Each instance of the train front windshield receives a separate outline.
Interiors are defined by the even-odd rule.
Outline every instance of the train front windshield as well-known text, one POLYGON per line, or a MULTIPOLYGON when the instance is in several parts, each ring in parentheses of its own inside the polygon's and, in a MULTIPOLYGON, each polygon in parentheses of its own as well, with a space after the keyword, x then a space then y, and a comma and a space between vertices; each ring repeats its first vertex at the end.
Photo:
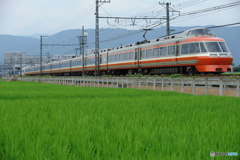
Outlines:
POLYGON ((207 48, 208 52, 229 52, 229 51, 225 42, 205 42, 205 44, 207 48))
POLYGON ((207 29, 196 29, 194 30, 193 30, 188 34, 193 35, 205 35, 214 36, 213 32, 211 30, 207 29))

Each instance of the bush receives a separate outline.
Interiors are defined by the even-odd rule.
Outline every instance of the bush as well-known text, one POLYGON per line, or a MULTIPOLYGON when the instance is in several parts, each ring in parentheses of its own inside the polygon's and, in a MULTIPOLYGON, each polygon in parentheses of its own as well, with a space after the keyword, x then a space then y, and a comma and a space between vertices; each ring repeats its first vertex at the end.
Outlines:
POLYGON ((240 65, 237 65, 239 66, 233 67, 233 71, 236 72, 240 72, 240 65))

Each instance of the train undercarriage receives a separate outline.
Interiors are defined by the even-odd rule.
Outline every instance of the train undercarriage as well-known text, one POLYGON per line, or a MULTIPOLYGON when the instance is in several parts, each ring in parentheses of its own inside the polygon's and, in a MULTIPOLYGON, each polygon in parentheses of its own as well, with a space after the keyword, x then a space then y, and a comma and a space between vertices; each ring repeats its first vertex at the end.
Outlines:
MULTIPOLYGON (((182 67, 178 67, 160 68, 146 68, 132 69, 110 70, 100 71, 100 74, 97 76, 106 75, 118 76, 123 75, 123 76, 130 75, 135 75, 139 74, 144 75, 153 75, 172 74, 189 74, 187 75, 200 74, 202 75, 208 72, 199 72, 198 71, 195 66, 184 66, 182 67)), ((82 76, 82 72, 69 72, 65 73, 52 73, 49 75, 56 76, 82 76)), ((85 70, 84 75, 90 76, 94 76, 95 75, 95 71, 86 71, 85 70)), ((222 73, 224 72, 213 72, 211 73, 218 74, 222 73)), ((44 74, 47 75, 49 74, 44 74)), ((211 72, 209 72, 210 74, 211 72)))

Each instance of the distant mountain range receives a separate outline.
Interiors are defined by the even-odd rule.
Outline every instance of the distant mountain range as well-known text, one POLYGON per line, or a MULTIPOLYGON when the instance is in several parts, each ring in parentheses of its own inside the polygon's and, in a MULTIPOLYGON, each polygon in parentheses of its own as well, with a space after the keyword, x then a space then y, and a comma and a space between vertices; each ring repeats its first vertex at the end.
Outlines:
MULTIPOLYGON (((38 56, 40 52, 40 34, 36 34, 29 36, 18 36, 4 35, 0 35, 0 63, 3 64, 3 58, 4 52, 15 51, 20 51, 25 53, 25 55, 33 55, 38 56)), ((100 49, 116 47, 122 45, 134 43, 144 40, 143 36, 144 32, 138 33, 128 37, 123 37, 128 34, 131 34, 135 31, 123 29, 100 29, 100 41, 111 40, 111 41, 104 42, 100 43, 100 49), (119 40, 119 34, 121 38, 119 40)), ((240 26, 233 27, 226 27, 211 29, 218 37, 225 39, 226 42, 234 58, 235 65, 240 65, 240 26)), ((82 32, 81 29, 75 29, 73 30, 65 30, 49 37, 43 39, 43 44, 79 44, 77 36, 80 36, 82 32)), ((79 46, 64 47, 60 47, 46 46, 43 49, 43 55, 46 56, 45 52, 49 52, 52 55, 76 55, 75 48, 79 46)), ((160 37, 165 35, 166 31, 165 27, 161 27, 147 32, 146 37, 148 40, 160 37)), ((88 40, 88 47, 86 47, 85 52, 87 52, 87 49, 94 49, 95 33, 94 29, 88 29, 85 31, 89 33, 88 40)), ((172 32, 173 34, 177 32, 183 31, 194 28, 199 28, 199 26, 195 26, 191 27, 170 27, 176 32, 172 32)))

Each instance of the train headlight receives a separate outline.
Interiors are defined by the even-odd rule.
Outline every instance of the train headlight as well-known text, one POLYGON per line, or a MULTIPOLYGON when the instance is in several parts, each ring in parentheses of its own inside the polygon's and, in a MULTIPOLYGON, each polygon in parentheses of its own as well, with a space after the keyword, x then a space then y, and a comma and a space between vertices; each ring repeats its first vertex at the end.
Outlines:
POLYGON ((210 54, 210 57, 218 57, 218 54, 210 54))
POLYGON ((228 57, 228 54, 220 54, 220 57, 228 57))

